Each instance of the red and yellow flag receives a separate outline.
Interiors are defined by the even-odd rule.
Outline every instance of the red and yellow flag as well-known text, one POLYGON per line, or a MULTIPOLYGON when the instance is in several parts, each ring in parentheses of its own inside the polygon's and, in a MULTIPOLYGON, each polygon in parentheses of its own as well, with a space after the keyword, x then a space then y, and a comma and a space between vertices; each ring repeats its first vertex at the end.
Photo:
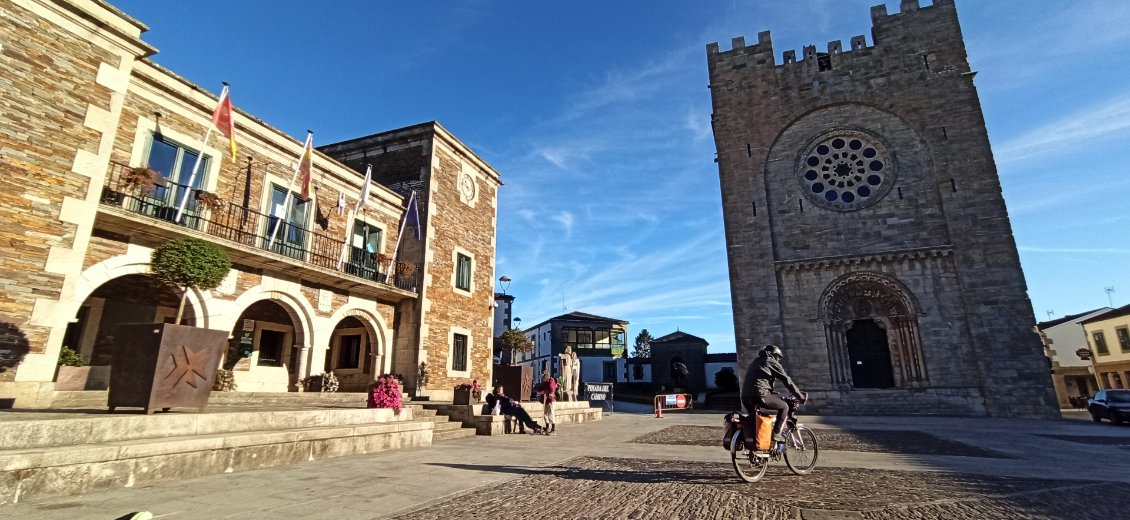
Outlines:
POLYGON ((212 123, 229 141, 229 146, 231 157, 234 160, 236 156, 237 147, 235 139, 235 128, 233 116, 233 111, 230 96, 229 87, 225 85, 220 96, 218 104, 214 111, 212 119, 212 123))
POLYGON ((301 190, 300 188, 301 198, 305 201, 310 200, 310 192, 312 176, 313 149, 312 144, 313 136, 312 132, 308 132, 308 136, 301 156, 297 174, 299 175, 301 184, 301 190))

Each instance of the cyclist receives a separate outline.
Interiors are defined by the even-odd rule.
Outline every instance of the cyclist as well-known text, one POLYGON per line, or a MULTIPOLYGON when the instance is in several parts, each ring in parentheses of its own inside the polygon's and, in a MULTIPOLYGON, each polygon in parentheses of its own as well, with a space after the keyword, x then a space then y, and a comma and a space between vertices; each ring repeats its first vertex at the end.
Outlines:
POLYGON ((805 402, 808 397, 807 393, 802 392, 787 374, 780 362, 783 352, 777 345, 768 344, 760 351, 758 359, 749 365, 744 375, 740 393, 743 406, 752 414, 755 407, 777 410, 777 415, 773 430, 773 439, 778 442, 784 441, 780 433, 784 425, 791 405, 773 392, 773 383, 779 379, 793 395, 805 402))

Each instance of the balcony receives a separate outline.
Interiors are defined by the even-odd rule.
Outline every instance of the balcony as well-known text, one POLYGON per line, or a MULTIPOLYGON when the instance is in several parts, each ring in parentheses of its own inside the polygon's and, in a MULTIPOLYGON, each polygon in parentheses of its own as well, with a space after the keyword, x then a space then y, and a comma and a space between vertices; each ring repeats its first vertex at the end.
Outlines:
POLYGON ((394 302, 415 297, 421 284, 419 264, 403 262, 380 265, 372 254, 362 249, 346 245, 343 240, 332 238, 322 231, 292 225, 278 218, 241 205, 219 200, 210 207, 201 200, 201 190, 193 189, 180 222, 174 222, 179 201, 189 187, 160 177, 152 187, 129 186, 126 180, 131 166, 113 162, 102 191, 96 228, 127 235, 161 241, 183 237, 201 238, 223 246, 236 263, 271 271, 292 271, 300 267, 304 279, 394 302))

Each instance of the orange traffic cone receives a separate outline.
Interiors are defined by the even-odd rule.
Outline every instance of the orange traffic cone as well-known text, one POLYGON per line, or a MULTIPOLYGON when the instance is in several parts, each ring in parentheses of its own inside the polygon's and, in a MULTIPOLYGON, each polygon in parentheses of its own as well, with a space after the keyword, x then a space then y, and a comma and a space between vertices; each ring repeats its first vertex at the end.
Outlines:
POLYGON ((657 407, 656 405, 656 418, 663 418, 662 413, 662 405, 658 405, 657 407))

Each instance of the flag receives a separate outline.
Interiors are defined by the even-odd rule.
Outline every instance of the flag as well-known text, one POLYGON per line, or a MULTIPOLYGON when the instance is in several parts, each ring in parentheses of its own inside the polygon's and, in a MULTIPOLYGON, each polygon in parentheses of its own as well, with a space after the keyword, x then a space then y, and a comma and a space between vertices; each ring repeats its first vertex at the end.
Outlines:
POLYGON ((312 144, 313 136, 312 132, 308 132, 308 136, 304 146, 299 165, 298 172, 297 172, 300 177, 301 187, 300 191, 301 197, 304 201, 309 201, 312 176, 312 169, 313 151, 312 144))
POLYGON ((214 111, 212 118, 212 125, 229 140, 229 146, 231 157, 234 160, 236 156, 237 148, 235 137, 235 129, 229 87, 225 85, 221 93, 218 104, 214 111))
POLYGON ((415 229, 417 240, 421 240, 421 228, 419 220, 417 200, 415 190, 413 190, 411 194, 409 202, 406 209, 404 225, 411 226, 415 229))
POLYGON ((357 204, 356 203, 354 212, 361 212, 366 204, 370 191, 372 169, 371 165, 368 165, 357 204))

